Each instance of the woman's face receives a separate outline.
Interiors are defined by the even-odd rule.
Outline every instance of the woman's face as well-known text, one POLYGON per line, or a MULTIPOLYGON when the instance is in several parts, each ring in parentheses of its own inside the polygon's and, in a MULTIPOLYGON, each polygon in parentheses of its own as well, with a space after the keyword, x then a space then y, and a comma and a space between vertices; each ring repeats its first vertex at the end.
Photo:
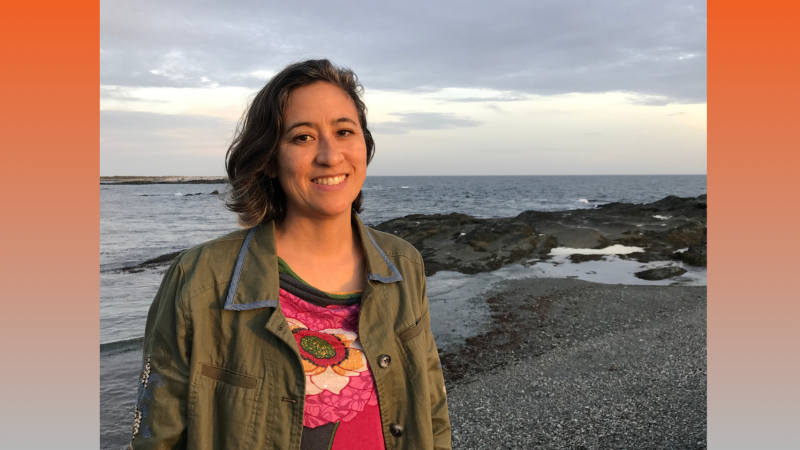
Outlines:
POLYGON ((366 177, 367 157, 366 145, 355 105, 351 98, 340 88, 326 82, 318 82, 294 90, 290 95, 284 111, 282 135, 280 141, 277 160, 277 172, 270 176, 276 176, 286 194, 288 214, 297 214, 308 217, 325 218, 350 213, 352 203, 360 191, 366 177))

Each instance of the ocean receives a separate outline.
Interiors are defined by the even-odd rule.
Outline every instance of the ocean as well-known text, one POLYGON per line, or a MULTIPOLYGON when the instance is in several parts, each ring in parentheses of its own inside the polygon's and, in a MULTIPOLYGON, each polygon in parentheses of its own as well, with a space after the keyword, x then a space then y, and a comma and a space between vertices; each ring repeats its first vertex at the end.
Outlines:
MULTIPOLYGON (((118 270, 166 254, 185 249, 238 229, 235 215, 225 209, 222 195, 210 195, 214 189, 224 194, 224 184, 153 184, 149 185, 100 185, 100 261, 101 449, 122 449, 129 443, 146 314, 166 268, 162 266, 133 273, 118 270)), ((525 210, 551 211, 590 208, 609 202, 649 203, 670 195, 693 197, 706 193, 707 176, 703 175, 645 175, 641 176, 475 176, 441 177, 367 177, 363 190, 364 196, 362 219, 367 226, 410 214, 462 213, 482 218, 515 216, 525 210)), ((470 295, 468 276, 443 272, 429 278, 429 298, 432 303, 440 296, 447 299, 455 290, 470 295)))

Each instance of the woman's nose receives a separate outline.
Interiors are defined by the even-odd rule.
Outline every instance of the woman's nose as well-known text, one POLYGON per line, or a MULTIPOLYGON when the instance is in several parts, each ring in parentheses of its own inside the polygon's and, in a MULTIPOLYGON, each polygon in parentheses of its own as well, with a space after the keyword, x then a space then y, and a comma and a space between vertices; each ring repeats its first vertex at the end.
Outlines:
POLYGON ((318 143, 318 151, 316 159, 318 164, 331 167, 335 166, 342 162, 344 157, 339 147, 339 143, 334 139, 330 137, 320 137, 318 143))

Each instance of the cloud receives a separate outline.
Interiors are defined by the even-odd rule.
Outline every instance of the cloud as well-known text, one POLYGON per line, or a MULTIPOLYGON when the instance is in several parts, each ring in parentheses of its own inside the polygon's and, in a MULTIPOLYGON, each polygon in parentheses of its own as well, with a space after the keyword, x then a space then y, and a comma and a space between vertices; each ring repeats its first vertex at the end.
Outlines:
POLYGON ((222 127, 232 130, 235 125, 230 121, 215 117, 192 115, 161 114, 146 112, 122 111, 100 110, 100 117, 101 130, 110 134, 124 135, 129 138, 128 133, 137 135, 164 136, 176 130, 185 129, 200 130, 218 129, 222 127))
POLYGON ((251 0, 235 2, 175 0, 167 3, 148 0, 121 3, 102 0, 101 5, 101 84, 136 87, 149 86, 197 87, 206 86, 240 86, 252 88, 263 85, 268 75, 292 61, 324 56, 355 70, 367 89, 434 91, 450 87, 478 88, 538 95, 624 91, 664 97, 676 103, 706 101, 706 2, 699 0, 668 0, 657 2, 622 0, 611 2, 547 0, 535 1, 500 0, 489 5, 484 2, 424 1, 392 2, 352 1, 344 5, 321 1, 299 1, 291 4, 251 0))
POLYGON ((108 111, 100 110, 100 153, 101 173, 105 175, 178 174, 190 175, 195 174, 220 174, 224 172, 224 156, 235 126, 233 121, 213 117, 186 115, 174 115, 143 112, 117 111, 108 111))
POLYGON ((459 117, 449 113, 413 112, 405 112, 401 113, 390 113, 390 115, 401 118, 397 121, 387 122, 379 122, 369 126, 370 130, 373 134, 386 134, 391 135, 404 134, 413 130, 441 130, 474 127, 481 125, 482 122, 467 118, 459 117))
POLYGON ((530 100, 530 96, 518 95, 512 96, 503 96, 481 97, 474 97, 452 98, 447 99, 447 101, 458 102, 470 103, 475 102, 508 102, 523 101, 530 100))

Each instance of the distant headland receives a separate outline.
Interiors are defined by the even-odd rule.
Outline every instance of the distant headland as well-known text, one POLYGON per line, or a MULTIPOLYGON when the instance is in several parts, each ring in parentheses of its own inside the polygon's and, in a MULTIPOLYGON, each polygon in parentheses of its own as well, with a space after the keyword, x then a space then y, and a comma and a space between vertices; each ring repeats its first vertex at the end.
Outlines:
POLYGON ((100 185, 133 185, 156 184, 222 184, 227 183, 227 177, 219 176, 100 176, 100 185))

